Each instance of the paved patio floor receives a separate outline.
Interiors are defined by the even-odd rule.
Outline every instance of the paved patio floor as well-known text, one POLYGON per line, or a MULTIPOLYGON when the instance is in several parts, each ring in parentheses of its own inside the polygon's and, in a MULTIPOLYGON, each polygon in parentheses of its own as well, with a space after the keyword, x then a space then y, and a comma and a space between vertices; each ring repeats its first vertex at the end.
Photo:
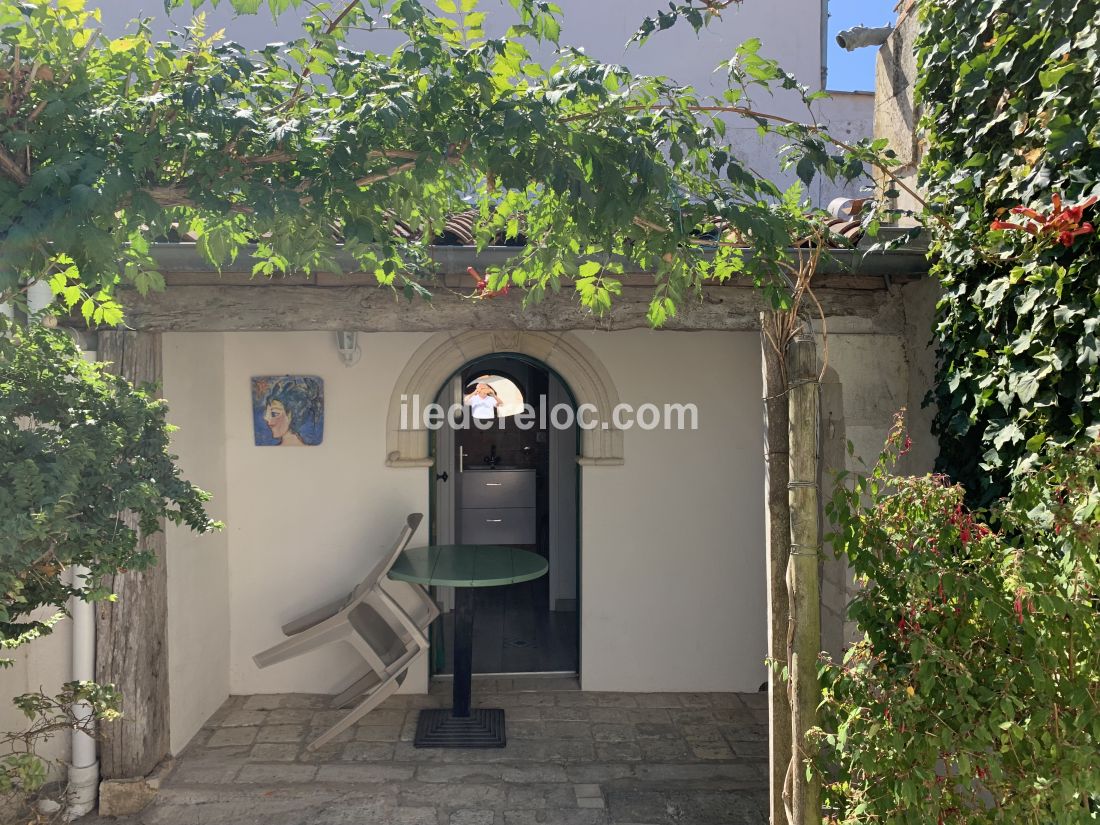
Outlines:
POLYGON ((318 753, 305 750, 306 743, 341 714, 327 709, 327 697, 314 695, 232 696, 181 755, 153 805, 138 816, 116 820, 88 818, 81 823, 140 825, 582 825, 761 825, 766 822, 766 694, 633 694, 581 692, 571 680, 483 679, 474 682, 475 705, 506 708, 508 746, 497 750, 426 750, 411 745, 419 708, 448 705, 450 684, 438 682, 427 696, 396 696, 318 753))

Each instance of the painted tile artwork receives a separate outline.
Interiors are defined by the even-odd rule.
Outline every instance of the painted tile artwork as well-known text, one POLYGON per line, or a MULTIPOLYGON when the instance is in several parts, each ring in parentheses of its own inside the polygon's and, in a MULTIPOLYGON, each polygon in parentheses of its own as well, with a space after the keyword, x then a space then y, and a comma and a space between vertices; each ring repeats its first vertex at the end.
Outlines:
POLYGON ((323 380, 317 376, 283 375, 279 376, 261 376, 252 378, 252 403, 255 444, 259 446, 316 446, 322 442, 324 418, 323 380))

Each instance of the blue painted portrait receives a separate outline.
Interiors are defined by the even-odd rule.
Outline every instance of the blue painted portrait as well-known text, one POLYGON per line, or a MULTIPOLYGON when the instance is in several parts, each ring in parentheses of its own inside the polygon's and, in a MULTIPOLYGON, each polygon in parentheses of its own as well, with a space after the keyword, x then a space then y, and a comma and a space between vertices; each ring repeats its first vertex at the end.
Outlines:
POLYGON ((323 379, 315 376, 263 376, 251 378, 255 442, 256 446, 315 446, 321 443, 323 435, 323 379))

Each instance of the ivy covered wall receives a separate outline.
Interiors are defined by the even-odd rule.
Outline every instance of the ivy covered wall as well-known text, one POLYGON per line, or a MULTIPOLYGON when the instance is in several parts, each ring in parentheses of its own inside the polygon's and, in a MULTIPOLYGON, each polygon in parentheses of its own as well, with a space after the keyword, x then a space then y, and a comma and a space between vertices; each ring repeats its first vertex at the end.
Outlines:
POLYGON ((986 504, 1007 491, 1014 472, 1031 465, 1044 441, 1085 441, 1100 436, 1100 243, 1092 225, 1100 221, 1100 204, 1088 206, 1091 195, 1100 195, 1100 7, 1092 0, 924 0, 919 7, 917 95, 923 109, 922 127, 927 143, 920 172, 930 205, 941 217, 930 221, 935 235, 936 270, 944 288, 937 329, 939 368, 933 399, 938 406, 934 428, 941 446, 939 468, 964 484, 972 504, 986 504))

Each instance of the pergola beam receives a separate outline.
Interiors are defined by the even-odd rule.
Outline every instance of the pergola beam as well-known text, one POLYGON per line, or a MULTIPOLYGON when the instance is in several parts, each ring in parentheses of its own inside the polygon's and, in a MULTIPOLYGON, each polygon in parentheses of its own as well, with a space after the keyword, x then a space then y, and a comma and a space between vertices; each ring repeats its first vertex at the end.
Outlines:
MULTIPOLYGON (((472 247, 433 247, 430 251, 439 271, 435 283, 426 284, 433 299, 407 299, 388 287, 379 287, 373 275, 355 271, 355 261, 341 252, 336 259, 348 274, 318 273, 269 278, 251 275, 254 259, 246 253, 219 271, 204 260, 192 244, 154 244, 153 254, 168 285, 167 291, 142 296, 131 290, 125 290, 126 322, 134 330, 183 332, 351 330, 370 331, 434 331, 456 329, 564 331, 568 330, 648 328, 647 314, 653 286, 652 275, 637 270, 618 277, 624 286, 606 317, 598 318, 582 307, 568 289, 525 307, 520 291, 490 299, 475 299, 468 266, 481 272, 522 252, 514 247, 493 247, 480 251, 472 247)), ((829 319, 850 319, 855 332, 900 333, 905 319, 896 301, 890 300, 889 286, 922 277, 927 271, 926 253, 919 245, 882 254, 848 249, 831 250, 815 277, 815 293, 829 319)), ((704 285, 699 295, 686 298, 665 327, 671 330, 758 331, 760 312, 765 307, 758 290, 744 279, 704 285)))
MULTIPOLYGON (((467 292, 438 289, 430 302, 418 298, 410 301, 386 288, 374 286, 319 287, 270 285, 266 287, 170 284, 166 291, 147 295, 125 294, 126 322, 134 330, 183 332, 360 330, 365 332, 434 331, 458 329, 551 331, 649 328, 647 314, 652 288, 625 286, 606 316, 600 319, 583 308, 570 296, 554 296, 525 307, 517 294, 475 301, 467 292)), ((763 301, 755 289, 740 287, 704 287, 700 299, 685 301, 664 327, 670 330, 758 331, 763 301)), ((898 301, 892 301, 885 290, 823 288, 815 292, 828 318, 852 318, 859 331, 895 334, 903 330, 904 316, 898 301)))

